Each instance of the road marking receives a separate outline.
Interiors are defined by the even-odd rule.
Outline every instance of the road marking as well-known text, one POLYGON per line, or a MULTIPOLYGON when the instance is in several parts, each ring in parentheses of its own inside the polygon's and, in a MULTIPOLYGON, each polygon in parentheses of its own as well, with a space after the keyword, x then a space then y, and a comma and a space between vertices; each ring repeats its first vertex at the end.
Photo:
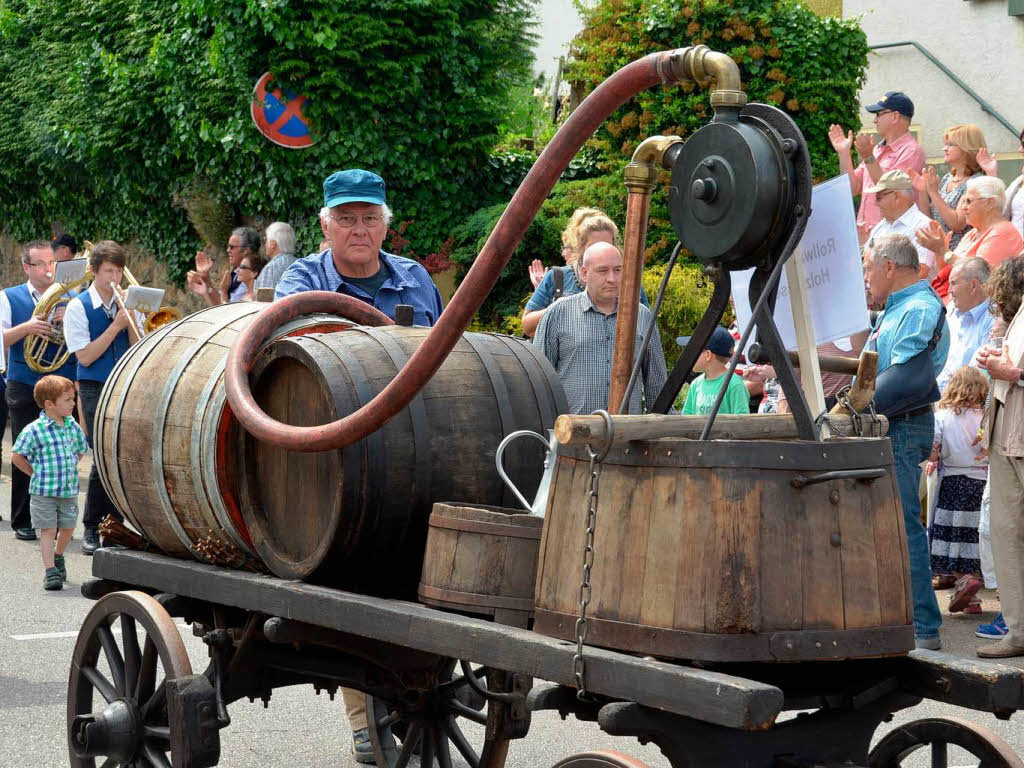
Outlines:
MULTIPOLYGON (((67 638, 76 638, 79 634, 78 630, 69 631, 41 633, 21 634, 10 634, 9 639, 17 641, 26 641, 56 639, 67 638)), ((189 625, 179 623, 175 625, 180 629, 189 629, 189 625)), ((121 630, 117 627, 112 627, 111 630, 114 634, 120 634, 121 630)))

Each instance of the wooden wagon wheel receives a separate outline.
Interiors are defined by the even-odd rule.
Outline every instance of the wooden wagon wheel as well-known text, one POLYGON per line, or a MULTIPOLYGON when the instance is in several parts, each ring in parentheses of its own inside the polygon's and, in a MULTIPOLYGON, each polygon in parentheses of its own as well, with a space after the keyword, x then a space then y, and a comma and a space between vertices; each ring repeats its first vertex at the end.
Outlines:
MULTIPOLYGON (((453 753, 459 753, 471 768, 503 768, 510 740, 491 736, 498 729, 488 726, 494 708, 477 697, 464 674, 455 674, 456 660, 451 660, 443 669, 439 679, 446 681, 419 697, 414 705, 398 705, 367 695, 366 704, 369 735, 378 768, 405 768, 414 754, 420 755, 420 768, 453 768, 453 753), (483 735, 483 748, 478 755, 463 729, 467 725, 483 735)), ((473 672, 477 679, 483 677, 487 670, 481 666, 473 672)))
POLYGON ((613 751, 593 751, 571 756, 557 763, 553 768, 649 768, 646 763, 619 752, 613 751))
POLYGON ((961 748, 977 759, 981 768, 1024 768, 1024 762, 1003 739, 987 729, 965 720, 949 717, 919 719, 897 728, 885 736, 871 751, 868 761, 870 768, 897 768, 914 752, 927 746, 931 746, 931 767, 936 768, 949 765, 948 746, 953 745, 961 748))
POLYGON ((67 718, 70 759, 72 768, 94 768, 99 757, 101 768, 120 766, 171 768, 169 756, 171 732, 164 692, 166 681, 192 674, 191 666, 179 633, 168 613, 150 596, 140 592, 112 592, 96 602, 84 620, 74 649, 68 686, 67 718), (144 642, 140 645, 139 627, 145 632, 144 642), (115 634, 120 629, 120 642, 115 634))

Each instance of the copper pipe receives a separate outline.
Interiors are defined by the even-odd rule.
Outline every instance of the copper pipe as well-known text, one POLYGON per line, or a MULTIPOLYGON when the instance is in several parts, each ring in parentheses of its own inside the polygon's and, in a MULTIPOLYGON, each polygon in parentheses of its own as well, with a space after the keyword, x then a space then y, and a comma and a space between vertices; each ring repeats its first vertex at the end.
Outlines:
POLYGON ((609 384, 608 413, 618 414, 631 374, 643 267, 645 256, 650 198, 669 148, 683 142, 679 137, 654 136, 644 140, 636 150, 624 172, 627 195, 622 277, 617 312, 614 353, 609 384))
MULTIPOLYGON (((739 85, 738 69, 733 82, 727 66, 704 45, 651 54, 622 68, 597 87, 575 110, 542 153, 518 189, 462 283, 432 331, 393 380, 371 402, 334 423, 317 427, 297 427, 276 422, 262 413, 249 392, 247 372, 251 356, 267 336, 270 319, 281 319, 276 303, 260 314, 270 313, 267 322, 252 323, 237 337, 227 361, 226 390, 233 412, 246 429, 257 438, 292 451, 319 451, 340 448, 370 435, 404 408, 435 373, 453 348, 494 285, 520 239, 565 168, 585 142, 608 116, 636 94, 655 85, 686 81, 703 82, 712 77, 719 83, 739 85)), ((306 294, 296 294, 291 310, 304 314, 314 310, 303 301, 306 294)))

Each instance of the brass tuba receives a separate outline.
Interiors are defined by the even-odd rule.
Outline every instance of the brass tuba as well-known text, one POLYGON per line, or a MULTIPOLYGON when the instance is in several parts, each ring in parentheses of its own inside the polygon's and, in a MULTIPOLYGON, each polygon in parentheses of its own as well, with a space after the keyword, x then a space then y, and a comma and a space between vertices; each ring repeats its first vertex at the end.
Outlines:
MULTIPOLYGON (((46 319, 53 323, 55 329, 51 335, 43 336, 31 334, 24 338, 24 355, 27 366, 36 373, 45 374, 52 373, 60 368, 67 362, 69 355, 63 333, 63 320, 51 320, 59 307, 65 307, 74 296, 74 292, 87 284, 92 277, 87 263, 84 277, 70 284, 54 283, 44 292, 32 313, 32 317, 46 319)), ((93 244, 85 240, 85 258, 88 259, 93 244)))

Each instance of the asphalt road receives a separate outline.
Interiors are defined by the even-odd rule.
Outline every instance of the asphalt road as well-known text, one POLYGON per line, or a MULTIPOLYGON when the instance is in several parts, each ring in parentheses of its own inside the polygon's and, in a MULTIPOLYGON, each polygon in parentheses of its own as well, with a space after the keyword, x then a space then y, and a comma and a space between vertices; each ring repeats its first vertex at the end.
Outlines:
MULTIPOLYGON (((80 554, 80 528, 68 552, 69 582, 61 592, 46 592, 41 588, 42 570, 37 545, 16 541, 9 529, 9 468, 5 466, 0 484, 0 575, 0 768, 68 766, 65 731, 66 691, 69 663, 77 631, 92 602, 79 595, 80 582, 90 574, 90 559, 80 554)), ((349 753, 350 740, 340 696, 333 702, 305 687, 275 691, 266 711, 261 702, 239 702, 230 706, 231 726, 222 732, 222 767, 260 766, 267 768, 356 767, 349 753)), ((643 747, 634 739, 609 737, 594 724, 560 720, 555 713, 535 714, 529 738, 512 744, 507 765, 511 768, 550 768, 566 756, 593 749, 616 749, 646 762, 653 768, 667 768, 668 762, 654 746, 643 747)), ((992 716, 928 702, 898 714, 892 724, 883 726, 879 735, 908 720, 942 715, 968 718, 988 727, 1007 740, 1019 754, 1024 754, 1024 730, 1018 726, 1023 714, 1003 723, 992 716)), ((998 607, 992 593, 984 593, 986 613, 979 617, 947 616, 941 632, 945 651, 971 658, 979 641, 972 636, 979 619, 990 621, 998 607)), ((206 667, 206 647, 188 631, 182 631, 195 670, 206 667)), ((977 764, 955 751, 950 754, 950 766, 977 764)), ((921 751, 905 764, 916 768, 928 765, 927 755, 921 751)), ((88 459, 82 463, 83 483, 88 469, 88 459)), ((5 440, 4 457, 9 457, 9 441, 5 440)), ((1024 659, 1010 661, 1024 668, 1024 659)))

